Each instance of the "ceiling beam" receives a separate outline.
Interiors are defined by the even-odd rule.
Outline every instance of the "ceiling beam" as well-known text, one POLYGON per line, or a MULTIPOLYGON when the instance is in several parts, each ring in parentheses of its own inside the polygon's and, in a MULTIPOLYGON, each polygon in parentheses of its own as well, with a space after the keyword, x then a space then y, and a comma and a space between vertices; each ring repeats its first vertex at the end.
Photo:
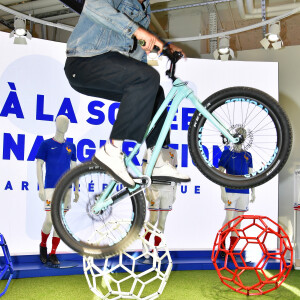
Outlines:
POLYGON ((11 23, 1 18, 0 19, 0 23, 5 26, 9 29, 12 30, 14 30, 14 28, 11 24, 11 23))

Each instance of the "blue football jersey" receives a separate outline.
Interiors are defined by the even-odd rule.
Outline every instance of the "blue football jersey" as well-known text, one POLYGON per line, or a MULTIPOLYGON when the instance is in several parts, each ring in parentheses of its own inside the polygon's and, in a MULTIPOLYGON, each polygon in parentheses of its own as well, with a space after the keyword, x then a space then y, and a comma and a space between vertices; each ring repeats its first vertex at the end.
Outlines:
POLYGON ((76 162, 76 148, 74 144, 70 142, 66 141, 63 143, 59 143, 52 138, 46 140, 42 142, 36 155, 36 159, 41 159, 45 162, 46 166, 45 183, 45 188, 55 188, 57 183, 64 173, 70 169, 71 160, 76 162))
MULTIPOLYGON (((219 166, 225 168, 227 173, 229 174, 236 175, 244 175, 249 173, 249 168, 253 168, 252 156, 250 152, 235 152, 228 149, 224 150, 219 161, 219 166)), ((249 194, 249 189, 235 189, 225 188, 226 192, 231 193, 240 193, 249 194)))

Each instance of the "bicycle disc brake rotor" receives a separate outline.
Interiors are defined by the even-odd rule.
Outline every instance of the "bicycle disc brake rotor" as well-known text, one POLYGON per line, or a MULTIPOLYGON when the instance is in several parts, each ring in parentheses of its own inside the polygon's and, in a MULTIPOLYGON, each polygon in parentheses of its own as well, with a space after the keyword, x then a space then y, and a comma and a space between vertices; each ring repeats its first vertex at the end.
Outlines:
POLYGON ((253 143, 253 133, 251 129, 248 129, 243 126, 245 125, 239 124, 235 124, 230 127, 229 130, 233 137, 238 138, 239 138, 239 141, 235 144, 231 143, 230 146, 230 147, 233 151, 235 148, 235 146, 240 146, 240 147, 242 151, 246 151, 251 148, 251 147, 253 143))

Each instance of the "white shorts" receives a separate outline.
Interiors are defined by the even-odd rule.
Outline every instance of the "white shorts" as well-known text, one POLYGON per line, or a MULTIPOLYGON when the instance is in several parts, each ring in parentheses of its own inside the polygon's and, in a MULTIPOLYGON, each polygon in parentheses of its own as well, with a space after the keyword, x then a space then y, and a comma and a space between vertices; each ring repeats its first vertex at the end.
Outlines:
MULTIPOLYGON (((44 204, 44 207, 45 211, 51 211, 51 207, 52 197, 55 189, 53 188, 48 188, 44 190, 46 191, 45 192, 46 200, 44 204)), ((70 188, 67 193, 65 197, 64 204, 64 210, 65 212, 69 210, 71 207, 71 188, 70 188)))
POLYGON ((150 188, 146 189, 146 197, 149 202, 148 207, 149 211, 170 211, 172 210, 172 206, 176 199, 176 185, 170 186, 172 185, 164 185, 153 184, 150 188))
POLYGON ((228 197, 227 203, 225 203, 225 210, 232 210, 245 212, 248 211, 249 203, 249 194, 235 193, 227 193, 227 197, 228 197))

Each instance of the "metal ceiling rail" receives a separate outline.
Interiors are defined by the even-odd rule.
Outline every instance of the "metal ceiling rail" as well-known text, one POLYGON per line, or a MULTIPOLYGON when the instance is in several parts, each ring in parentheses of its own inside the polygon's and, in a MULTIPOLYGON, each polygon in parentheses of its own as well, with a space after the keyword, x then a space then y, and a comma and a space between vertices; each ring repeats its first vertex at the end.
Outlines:
POLYGON ((68 31, 73 31, 74 27, 72 26, 67 25, 58 23, 54 23, 46 21, 21 13, 20 13, 5 6, 1 4, 0 5, 0 10, 2 10, 8 13, 16 16, 20 18, 29 20, 33 22, 48 26, 50 26, 62 29, 68 31))
POLYGON ((73 18, 78 17, 78 14, 74 12, 72 14, 72 12, 70 13, 63 14, 47 17, 43 18, 43 20, 48 21, 53 21, 51 22, 55 21, 60 20, 73 18))
POLYGON ((244 27, 233 30, 228 31, 215 34, 205 35, 201 35, 193 37, 179 38, 170 39, 166 39, 166 41, 175 42, 182 42, 200 40, 208 39, 225 36, 231 35, 251 30, 257 28, 280 21, 280 20, 288 17, 292 15, 300 12, 300 7, 298 7, 288 12, 276 17, 269 19, 265 21, 254 24, 244 27))
MULTIPOLYGON (((257 28, 279 21, 292 15, 300 12, 300 6, 294 9, 279 16, 277 16, 268 20, 261 22, 248 26, 225 32, 216 33, 216 34, 205 35, 201 35, 193 37, 181 38, 168 39, 167 41, 177 42, 181 42, 197 40, 201 40, 215 38, 227 35, 230 35, 239 33, 257 28)), ((75 27, 59 23, 54 23, 46 21, 23 14, 6 7, 6 6, 0 4, 0 9, 18 17, 24 19, 37 23, 48 26, 56 27, 57 28, 68 31, 73 31, 74 28, 75 27)))
MULTIPOLYGON (((68 10, 70 9, 62 4, 55 4, 57 5, 46 6, 48 7, 39 8, 32 10, 31 9, 25 10, 22 11, 13 9, 15 11, 17 11, 24 14, 32 14, 36 15, 46 13, 58 12, 59 11, 68 10)), ((0 15, 3 19, 8 20, 13 19, 13 16, 4 12, 5 13, 0 13, 0 15)), ((10 9, 12 9, 11 7, 10 9)))
POLYGON ((226 2, 230 2, 234 0, 211 0, 213 1, 202 2, 200 3, 190 4, 179 6, 171 7, 162 9, 152 10, 150 11, 153 13, 168 11, 174 10, 187 8, 191 8, 195 7, 208 5, 211 4, 216 4, 226 2))

